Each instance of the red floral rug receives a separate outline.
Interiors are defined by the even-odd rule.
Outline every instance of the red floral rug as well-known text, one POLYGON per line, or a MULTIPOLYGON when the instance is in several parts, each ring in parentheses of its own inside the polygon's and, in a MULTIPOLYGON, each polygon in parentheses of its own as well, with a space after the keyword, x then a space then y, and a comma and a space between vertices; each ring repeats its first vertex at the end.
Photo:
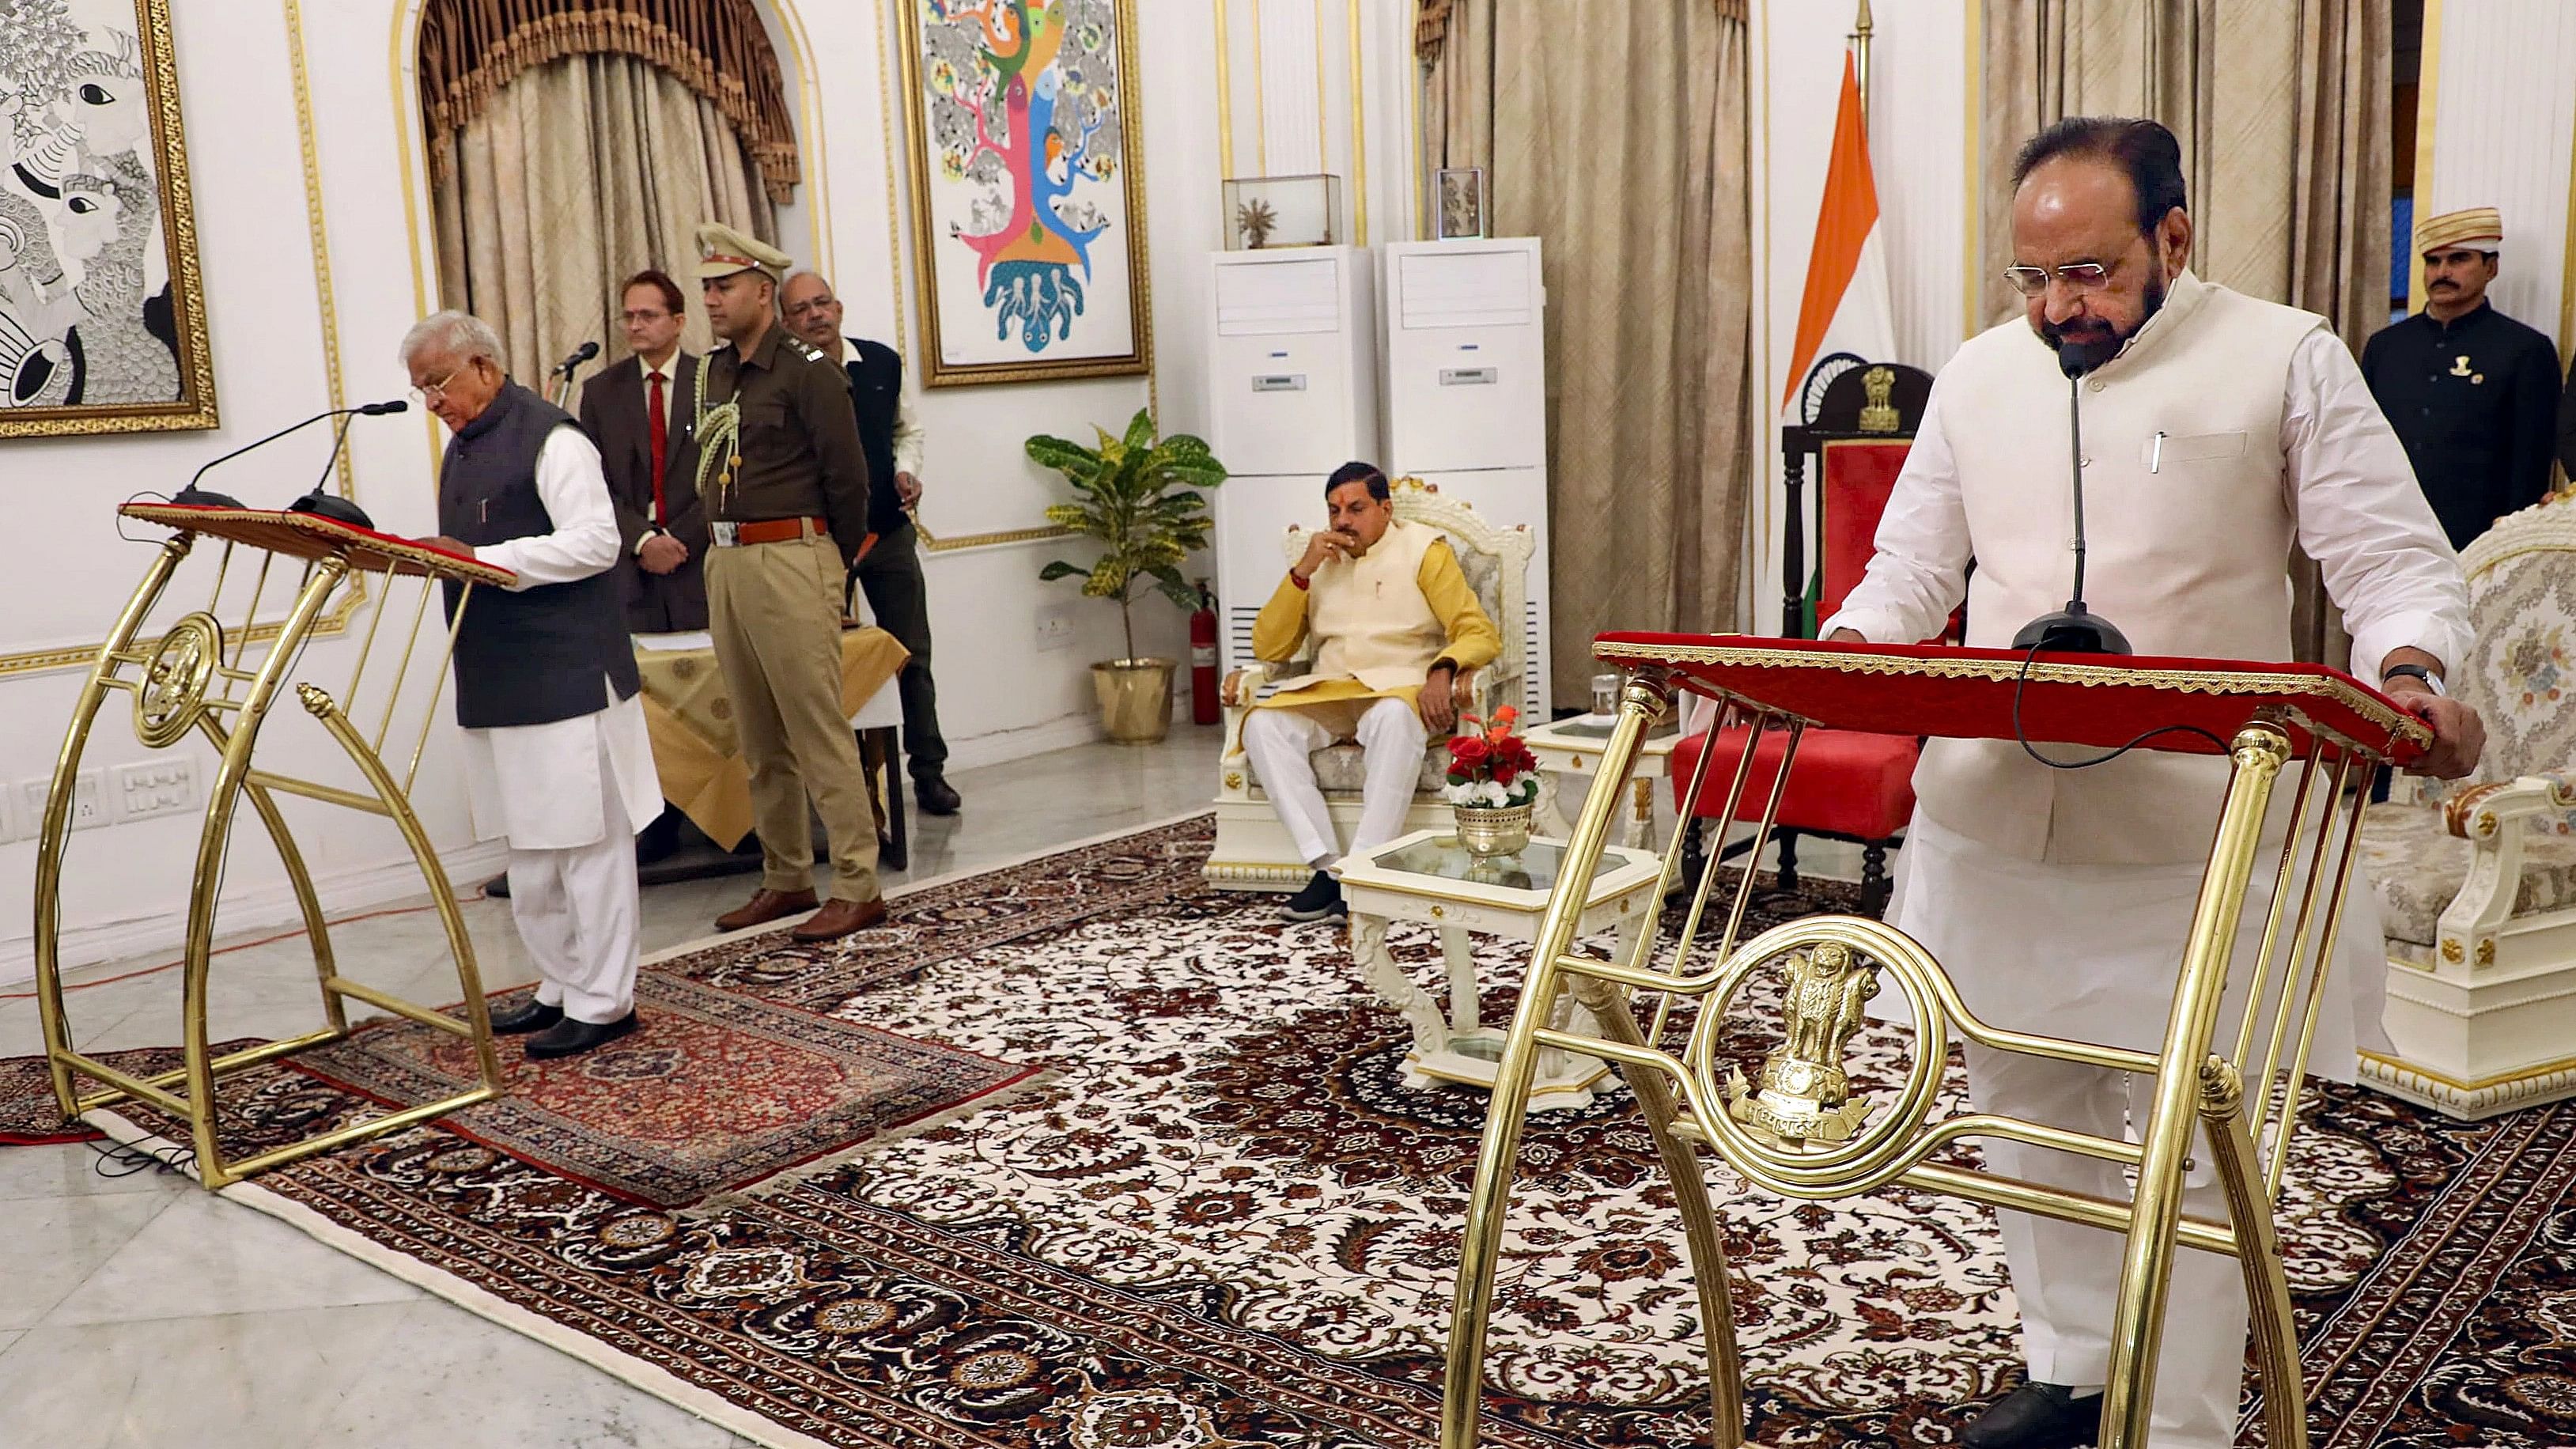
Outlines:
MULTIPOLYGON (((638 1032, 577 1057, 533 1063, 507 1038, 499 1046, 508 1094, 442 1120, 457 1134, 632 1202, 680 1208, 773 1177, 790 1168, 868 1145, 898 1131, 992 1104, 1041 1070, 821 1015, 690 980, 657 964, 638 975, 638 1032)), ((365 1025, 345 1040, 297 1054, 294 1067, 381 1104, 419 1102, 467 1089, 478 1077, 470 1042, 406 1020, 365 1025)), ((530 995, 525 988, 495 997, 495 1009, 512 1008, 530 995)))
MULTIPOLYGON (((1195 878, 1210 835, 1204 821, 1138 833, 982 877, 990 915, 948 895, 959 931, 920 930, 917 975, 870 943, 805 955, 770 937, 692 950, 680 975, 781 1002, 827 998, 824 980, 874 983, 830 1004, 833 1016, 1003 1060, 1049 1061, 1062 1075, 1004 1103, 765 1190, 675 1212, 622 1199, 432 1125, 292 1165, 225 1194, 766 1445, 858 1449, 1426 1449, 1435 1439, 1443 1340, 1482 1099, 1403 1085, 1404 1028, 1354 979, 1342 930, 1280 921, 1274 898, 1208 894, 1195 878)), ((2456 1124, 2360 1091, 2317 1091, 2280 1206, 2318 1449, 2563 1449, 2576 1442, 2576 1104, 2456 1124)), ((1955 1200, 1900 1192, 1830 1203, 1783 1202, 1716 1171, 1756 1444, 1864 1449, 1954 1446, 1970 1405, 2019 1380, 2016 1314, 1990 1215, 1955 1200)), ((1503 1449, 1674 1449, 1708 1442, 1707 1393, 1676 1216, 1630 1099, 1616 1091, 1583 1110, 1534 1118, 1525 1141, 1501 1281, 1483 1443, 1503 1449)), ((375 1107, 309 1076, 276 1069, 228 1094, 222 1134, 244 1151, 375 1107)), ((1853 903, 1849 892, 1813 883, 1805 895, 1760 898, 1752 925, 1853 903)), ((1883 1091, 1901 1055, 1890 1032, 1860 1036, 1856 1075, 1883 1091)), ((1426 983, 1440 978, 1430 933, 1398 927, 1398 951, 1426 983)), ((1520 959, 1495 946, 1479 953, 1499 1007, 1520 959)))
MULTIPOLYGON (((0 1145, 40 1145, 100 1140, 105 1134, 81 1122, 61 1119, 44 1056, 0 1057, 0 1145)), ((179 1049, 157 1047, 106 1052, 98 1058, 117 1070, 147 1079, 182 1066, 183 1054, 179 1049)), ((253 1044, 249 1038, 216 1044, 213 1049, 218 1055, 253 1044)), ((95 1090, 96 1083, 86 1083, 82 1090, 95 1090)))

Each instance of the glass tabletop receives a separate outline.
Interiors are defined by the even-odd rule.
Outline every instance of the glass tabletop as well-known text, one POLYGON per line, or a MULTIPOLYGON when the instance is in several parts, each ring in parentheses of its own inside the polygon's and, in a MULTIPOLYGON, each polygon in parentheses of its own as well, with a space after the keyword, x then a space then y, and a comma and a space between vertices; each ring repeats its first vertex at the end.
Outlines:
MULTIPOLYGON (((1453 834, 1428 838, 1370 858, 1370 863, 1382 869, 1517 890, 1552 891, 1566 853, 1561 842, 1533 839, 1520 851, 1509 855, 1481 858, 1467 853, 1453 834)), ((1595 882, 1624 865, 1620 857, 1606 852, 1597 864, 1592 878, 1595 882)))
MULTIPOLYGON (((1577 743, 1606 743, 1616 726, 1616 716, 1581 715, 1535 727, 1526 733, 1577 743)), ((1650 741, 1663 739, 1677 733, 1678 727, 1674 716, 1669 711, 1666 717, 1649 728, 1646 737, 1650 741)))

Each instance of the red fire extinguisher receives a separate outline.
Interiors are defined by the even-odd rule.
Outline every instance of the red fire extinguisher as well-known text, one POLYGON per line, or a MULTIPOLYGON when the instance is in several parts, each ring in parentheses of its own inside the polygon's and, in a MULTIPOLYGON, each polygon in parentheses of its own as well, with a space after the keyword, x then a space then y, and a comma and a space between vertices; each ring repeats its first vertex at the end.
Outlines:
POLYGON ((1218 619, 1213 595, 1203 578, 1197 582, 1202 605, 1188 618, 1192 660, 1193 720, 1201 726, 1219 723, 1218 619))

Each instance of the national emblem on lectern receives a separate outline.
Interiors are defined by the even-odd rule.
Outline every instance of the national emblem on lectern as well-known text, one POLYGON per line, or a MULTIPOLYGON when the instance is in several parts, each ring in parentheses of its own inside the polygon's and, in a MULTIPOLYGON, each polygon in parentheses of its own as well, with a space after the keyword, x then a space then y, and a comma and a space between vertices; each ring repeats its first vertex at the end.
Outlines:
POLYGON ((134 504, 121 516, 172 528, 93 661, 58 758, 39 838, 34 915, 38 998, 52 1084, 64 1118, 135 1103, 158 1109, 185 1126, 200 1179, 210 1188, 333 1146, 417 1124, 501 1094, 502 1082, 472 947, 443 868, 409 800, 471 590, 511 583, 509 572, 314 513, 189 504, 134 504), (142 1079, 75 1049, 60 973, 61 883, 70 843, 72 803, 90 735, 109 694, 130 694, 135 738, 155 751, 201 735, 219 752, 195 854, 181 986, 182 1067, 142 1079), (351 999, 471 1041, 479 1081, 455 1095, 363 1118, 307 1138, 228 1158, 218 1131, 217 1080, 347 1034, 351 999), (310 873, 277 797, 295 797, 387 818, 411 851, 443 925, 464 1003, 456 1014, 425 1007, 351 978, 336 962, 310 873), (218 900, 235 814, 247 802, 285 868, 313 952, 324 1027, 216 1057, 208 1044, 207 1000, 218 900), (365 630, 339 695, 309 680, 293 681, 292 694, 328 741, 257 752, 264 730, 335 598, 344 602, 340 624, 365 630), (419 712, 407 766, 397 775, 383 754, 425 625, 446 636, 419 712), (398 579, 418 584, 399 659, 378 681, 372 733, 353 720, 398 579), (221 544, 206 602, 150 635, 153 613, 201 539, 221 544), (271 574, 281 559, 298 576, 282 619, 260 615, 271 574), (227 631, 217 615, 240 590, 235 555, 255 563, 238 627, 227 631), (457 591, 443 625, 429 625, 428 600, 441 586, 457 591), (336 749, 349 783, 316 779, 336 749), (270 755, 292 756, 293 770, 271 767, 270 755))

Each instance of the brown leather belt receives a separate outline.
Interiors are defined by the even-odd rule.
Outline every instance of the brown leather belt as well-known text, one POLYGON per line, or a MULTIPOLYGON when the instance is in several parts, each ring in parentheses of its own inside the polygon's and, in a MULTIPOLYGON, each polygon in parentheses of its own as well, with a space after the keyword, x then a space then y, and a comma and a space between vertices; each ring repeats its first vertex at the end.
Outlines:
POLYGON ((717 521, 710 524, 711 540, 716 546, 734 546, 797 540, 806 536, 829 537, 828 520, 817 515, 785 519, 737 522, 717 521))

